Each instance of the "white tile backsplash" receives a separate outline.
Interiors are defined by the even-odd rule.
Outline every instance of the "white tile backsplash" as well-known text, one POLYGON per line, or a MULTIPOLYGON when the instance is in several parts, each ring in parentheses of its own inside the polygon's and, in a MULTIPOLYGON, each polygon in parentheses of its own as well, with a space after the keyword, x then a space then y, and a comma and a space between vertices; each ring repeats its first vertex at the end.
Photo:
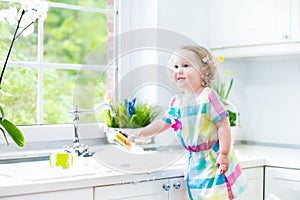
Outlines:
POLYGON ((299 130, 300 118, 300 58, 270 58, 259 59, 235 60, 225 61, 222 65, 223 70, 230 70, 235 79, 232 92, 229 99, 236 104, 240 112, 241 124, 241 132, 243 139, 261 142, 267 142, 285 144, 300 144, 300 128, 299 130))

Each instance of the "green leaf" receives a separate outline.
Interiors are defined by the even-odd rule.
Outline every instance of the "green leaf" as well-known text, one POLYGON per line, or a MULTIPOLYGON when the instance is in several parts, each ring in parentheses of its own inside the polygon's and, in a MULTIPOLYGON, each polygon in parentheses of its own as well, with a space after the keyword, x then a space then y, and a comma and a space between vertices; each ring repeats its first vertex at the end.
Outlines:
POLYGON ((0 128, 1 132, 2 132, 7 145, 9 145, 9 143, 7 137, 3 128, 1 126, 0 128))
POLYGON ((25 141, 24 136, 20 130, 11 122, 6 119, 2 119, 1 121, 0 119, 0 123, 6 131, 11 137, 14 141, 19 147, 23 147, 25 145, 25 141))
POLYGON ((149 124, 158 116, 161 111, 159 108, 149 104, 145 103, 137 103, 135 106, 135 112, 132 116, 131 119, 128 113, 128 111, 124 103, 116 103, 112 106, 116 112, 116 116, 111 116, 109 111, 107 111, 106 116, 106 123, 108 127, 121 128, 135 128, 147 126, 149 124))
POLYGON ((5 118, 4 117, 4 111, 2 107, 0 106, 1 119, 5 118))
POLYGON ((225 99, 228 99, 229 94, 231 90, 233 83, 233 77, 231 80, 228 88, 225 96, 225 99))
POLYGON ((227 111, 228 111, 229 116, 230 126, 236 126, 237 124, 236 119, 237 121, 237 113, 234 112, 228 109, 227 111))

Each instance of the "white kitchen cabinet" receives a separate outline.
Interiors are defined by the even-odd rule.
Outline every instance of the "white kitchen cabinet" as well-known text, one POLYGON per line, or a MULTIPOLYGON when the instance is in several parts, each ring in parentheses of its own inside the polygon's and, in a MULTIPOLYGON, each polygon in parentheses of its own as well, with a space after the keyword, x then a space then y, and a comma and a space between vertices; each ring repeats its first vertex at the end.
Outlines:
POLYGON ((29 194, 16 196, 2 197, 3 198, 0 197, 1 200, 61 200, 65 199, 80 200, 93 200, 93 189, 91 188, 83 188, 85 189, 68 190, 43 193, 29 194))
POLYGON ((149 199, 164 200, 168 199, 168 193, 162 188, 163 184, 165 184, 165 180, 157 180, 153 181, 141 182, 135 183, 125 184, 106 186, 100 187, 96 187, 94 193, 94 200, 115 200, 119 199, 126 200, 133 200, 131 199, 140 200, 147 200, 149 199))
POLYGON ((265 198, 266 200, 270 199, 275 199, 277 198, 281 200, 299 200, 300 198, 300 170, 294 169, 281 168, 273 167, 266 167, 265 170, 265 198))
POLYGON ((255 0, 251 1, 247 0, 228 0, 224 1, 216 0, 210 0, 209 3, 209 42, 208 48, 209 47, 215 57, 222 56, 229 58, 256 57, 267 56, 290 55, 300 54, 300 0, 255 0))
POLYGON ((114 200, 118 199, 129 200, 135 199, 136 200, 147 200, 151 199, 160 200, 182 200, 186 193, 185 180, 184 182, 183 176, 179 178, 173 178, 158 180, 149 181, 134 183, 115 185, 99 187, 95 188, 94 196, 94 200, 114 200))
POLYGON ((246 189, 239 198, 239 200, 263 200, 263 194, 264 186, 263 188, 264 178, 264 168, 262 167, 256 167, 252 168, 248 168, 242 170, 245 174, 247 178, 247 183, 248 185, 246 189))
POLYGON ((243 46, 256 45, 280 43, 288 42, 291 36, 291 0, 285 0, 225 0, 227 1, 212 0, 210 6, 211 6, 210 13, 211 26, 210 27, 211 36, 210 43, 210 48, 243 46))
POLYGON ((170 187, 169 194, 169 200, 180 200, 187 199, 187 191, 186 182, 183 177, 178 177, 180 178, 175 178, 169 179, 168 184, 169 182, 170 187))

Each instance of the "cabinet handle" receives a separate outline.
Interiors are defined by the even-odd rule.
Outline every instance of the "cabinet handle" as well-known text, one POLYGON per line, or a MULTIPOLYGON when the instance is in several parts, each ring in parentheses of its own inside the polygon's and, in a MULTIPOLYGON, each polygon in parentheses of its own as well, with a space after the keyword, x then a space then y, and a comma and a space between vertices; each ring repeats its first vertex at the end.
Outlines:
POLYGON ((173 183, 173 187, 177 189, 180 189, 181 185, 181 183, 179 182, 175 182, 177 183, 173 183))
POLYGON ((283 40, 285 40, 289 39, 289 35, 285 34, 283 34, 282 37, 283 40))
POLYGON ((163 184, 162 188, 163 187, 166 191, 169 191, 171 187, 170 188, 170 184, 166 183, 168 184, 163 184))

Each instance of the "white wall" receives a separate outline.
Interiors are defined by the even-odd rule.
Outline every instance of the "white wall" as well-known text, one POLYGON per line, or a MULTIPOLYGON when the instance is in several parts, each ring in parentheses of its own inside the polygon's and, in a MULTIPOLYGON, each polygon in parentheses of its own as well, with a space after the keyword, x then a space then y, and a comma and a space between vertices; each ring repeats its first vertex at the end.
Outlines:
POLYGON ((200 44, 206 47, 208 40, 208 1, 202 0, 191 0, 187 1, 177 0, 122 0, 120 3, 120 37, 122 40, 120 47, 122 54, 119 60, 119 83, 117 88, 120 100, 131 97, 138 97, 139 99, 146 100, 164 107, 166 106, 169 100, 170 96, 176 92, 174 87, 170 83, 167 76, 167 63, 170 56, 177 47, 184 44, 200 44))
POLYGON ((232 61, 225 61, 223 64, 224 68, 229 69, 235 80, 230 98, 238 108, 241 114, 241 133, 246 140, 271 143, 299 145, 300 139, 299 121, 300 105, 300 56, 285 56, 283 57, 267 57, 261 58, 243 59, 232 61))
POLYGON ((161 83, 163 83, 166 87, 170 88, 172 93, 167 95, 162 91, 161 91, 159 96, 164 105, 168 103, 170 96, 177 92, 176 88, 171 84, 166 76, 167 63, 172 53, 178 46, 188 44, 197 44, 206 47, 208 46, 209 38, 209 32, 208 34, 209 26, 209 8, 208 10, 209 1, 205 0, 190 0, 186 1, 178 0, 159 0, 157 10, 158 8, 157 27, 158 29, 167 30, 171 32, 167 37, 171 44, 168 45, 170 51, 158 51, 158 61, 161 66, 165 66, 166 67, 161 69, 157 75, 157 80, 161 83))
POLYGON ((191 39, 200 45, 208 47, 209 37, 209 33, 208 29, 209 25, 209 1, 205 0, 189 0, 185 1, 181 0, 158 0, 158 28, 166 29, 174 31, 187 37, 191 39))

